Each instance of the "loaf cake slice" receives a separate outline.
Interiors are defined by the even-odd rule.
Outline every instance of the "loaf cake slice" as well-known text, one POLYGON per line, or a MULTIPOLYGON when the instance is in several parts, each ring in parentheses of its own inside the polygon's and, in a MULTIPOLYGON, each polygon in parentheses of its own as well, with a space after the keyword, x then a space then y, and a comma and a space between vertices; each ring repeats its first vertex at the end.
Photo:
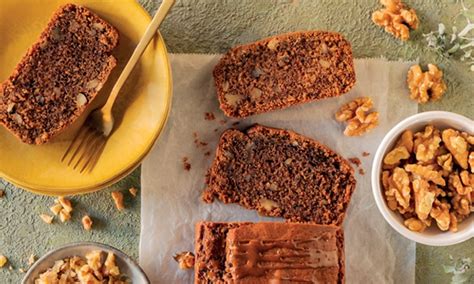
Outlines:
POLYGON ((328 283, 344 283, 344 238, 342 229, 336 226, 290 223, 223 223, 201 222, 196 225, 195 252, 195 283, 328 283))
POLYGON ((27 52, 21 60, 9 78, 0 85, 0 122, 12 133, 22 141, 29 144, 41 144, 46 142, 58 133, 66 128, 79 117, 101 89, 116 64, 116 59, 110 54, 118 42, 118 32, 108 23, 84 7, 71 4, 67 4, 56 11, 37 41, 27 52))
POLYGON ((213 73, 220 107, 227 116, 241 118, 256 114, 285 108, 293 105, 342 95, 350 90, 356 81, 351 46, 349 42, 341 35, 333 32, 317 31, 308 31, 306 32, 295 32, 268 38, 252 43, 233 48, 226 54, 222 58, 216 66, 213 73))
POLYGON ((281 217, 296 222, 313 222, 319 224, 332 224, 341 225, 352 194, 356 185, 353 169, 346 160, 327 147, 316 141, 288 130, 277 129, 256 125, 244 132, 234 129, 227 130, 222 134, 216 151, 216 155, 207 175, 207 187, 202 195, 205 202, 212 202, 215 197, 225 203, 237 203, 249 209, 254 209, 264 215, 281 217))

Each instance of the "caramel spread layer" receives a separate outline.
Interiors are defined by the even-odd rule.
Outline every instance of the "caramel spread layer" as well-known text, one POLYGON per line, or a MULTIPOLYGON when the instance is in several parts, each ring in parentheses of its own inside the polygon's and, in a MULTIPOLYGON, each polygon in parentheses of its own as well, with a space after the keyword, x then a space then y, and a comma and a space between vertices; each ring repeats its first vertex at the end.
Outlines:
POLYGON ((229 282, 250 283, 263 283, 270 281, 286 281, 306 283, 337 283, 339 268, 339 257, 336 236, 336 231, 331 228, 327 229, 301 224, 266 224, 254 224, 231 229, 227 237, 226 249, 227 255, 227 276, 229 282))

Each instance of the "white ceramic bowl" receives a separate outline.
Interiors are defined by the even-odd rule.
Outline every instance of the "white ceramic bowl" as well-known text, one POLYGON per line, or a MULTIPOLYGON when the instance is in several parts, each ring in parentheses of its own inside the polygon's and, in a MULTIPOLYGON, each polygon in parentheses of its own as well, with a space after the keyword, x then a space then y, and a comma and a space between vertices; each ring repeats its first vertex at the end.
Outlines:
POLYGON ((35 279, 42 273, 54 265, 54 262, 68 257, 77 256, 85 257, 85 254, 93 250, 100 250, 106 252, 113 252, 116 257, 116 263, 122 273, 126 275, 131 282, 131 283, 148 284, 150 283, 146 275, 136 262, 133 261, 129 256, 117 249, 107 245, 91 242, 81 242, 69 244, 51 251, 46 254, 33 264, 33 265, 28 271, 22 281, 22 284, 33 284, 35 279))
POLYGON ((423 244, 435 246, 446 246, 462 242, 471 238, 474 236, 474 217, 472 213, 469 218, 460 223, 458 227, 458 231, 454 233, 448 231, 444 232, 438 229, 435 223, 423 232, 414 232, 405 227, 403 223, 403 218, 396 212, 389 209, 387 205, 382 191, 381 182, 381 177, 382 161, 386 153, 391 150, 404 130, 409 129, 413 131, 421 131, 427 124, 431 124, 441 129, 449 128, 465 131, 472 134, 474 133, 474 121, 463 116, 453 113, 440 111, 422 112, 421 113, 411 116, 400 122, 387 133, 378 148, 374 158, 371 176, 371 180, 373 193, 377 206, 387 222, 400 234, 409 239, 423 244))

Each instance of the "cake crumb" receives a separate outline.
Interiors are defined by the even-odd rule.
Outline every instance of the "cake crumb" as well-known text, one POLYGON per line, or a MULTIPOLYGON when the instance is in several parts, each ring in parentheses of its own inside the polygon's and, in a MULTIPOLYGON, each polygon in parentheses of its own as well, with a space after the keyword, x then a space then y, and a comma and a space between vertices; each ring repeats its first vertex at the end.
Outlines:
POLYGON ((52 224, 53 218, 55 217, 45 214, 41 214, 39 215, 40 217, 43 221, 44 222, 47 224, 52 224))
POLYGON ((208 151, 204 153, 204 156, 210 156, 211 152, 209 151, 208 151))
POLYGON ((348 159, 350 162, 358 167, 362 164, 361 163, 360 159, 356 157, 353 157, 348 159))
POLYGON ((215 120, 215 117, 213 113, 211 112, 205 112, 205 120, 212 121, 210 120, 215 120))
POLYGON ((362 151, 362 156, 365 157, 369 156, 371 154, 368 152, 364 151, 363 153, 362 151))
POLYGON ((232 126, 236 126, 240 124, 240 122, 238 121, 233 123, 232 122, 232 126))
POLYGON ((4 197, 5 196, 5 192, 2 190, 0 190, 0 198, 4 197))
POLYGON ((137 195, 137 191, 138 191, 135 187, 131 187, 129 190, 129 192, 132 196, 133 197, 135 198, 137 195))
POLYGON ((118 191, 115 191, 111 193, 111 195, 116 207, 119 211, 123 210, 125 208, 124 206, 123 199, 123 195, 122 193, 118 191))
POLYGON ((187 157, 184 157, 182 161, 183 161, 183 166, 184 170, 189 171, 190 171, 191 167, 191 164, 189 162, 187 157))
POLYGON ((25 273, 26 272, 23 268, 19 268, 18 271, 21 273, 25 273))
POLYGON ((92 220, 88 215, 86 215, 82 218, 81 222, 82 221, 83 228, 87 231, 90 231, 92 228, 93 221, 92 220))
POLYGON ((28 259, 28 262, 27 262, 29 266, 30 266, 35 263, 36 260, 36 256, 33 254, 31 254, 28 259))
POLYGON ((215 127, 214 132, 216 132, 220 129, 216 128, 215 127))
POLYGON ((206 142, 200 141, 199 144, 204 147, 208 145, 208 143, 206 142))
POLYGON ((5 255, 0 255, 0 268, 4 267, 5 265, 8 261, 7 257, 3 256, 5 255))
POLYGON ((195 255, 191 252, 180 252, 182 253, 178 253, 173 257, 176 262, 178 262, 180 270, 181 269, 191 269, 194 267, 195 261, 195 255))
POLYGON ((219 122, 221 125, 225 125, 227 122, 227 120, 223 119, 224 120, 220 120, 219 122))
POLYGON ((365 170, 363 168, 359 168, 359 171, 358 171, 360 175, 365 175, 365 170))

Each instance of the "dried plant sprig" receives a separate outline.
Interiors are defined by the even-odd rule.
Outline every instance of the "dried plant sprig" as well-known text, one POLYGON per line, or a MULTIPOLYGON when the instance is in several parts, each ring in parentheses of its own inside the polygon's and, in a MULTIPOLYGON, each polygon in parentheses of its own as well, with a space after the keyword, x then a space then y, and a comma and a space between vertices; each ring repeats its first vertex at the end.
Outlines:
POLYGON ((452 26, 451 32, 447 31, 446 26, 442 23, 438 23, 438 29, 427 34, 423 34, 423 35, 427 42, 428 46, 445 56, 455 58, 467 63, 470 67, 470 70, 474 72, 474 17, 472 14, 471 7, 466 6, 463 1, 459 1, 461 5, 460 12, 454 17, 455 21, 460 17, 466 21, 465 25, 459 32, 457 26, 452 26))
POLYGON ((469 281, 469 273, 467 273, 471 268, 471 260, 468 256, 467 258, 462 258, 454 260, 454 259, 451 255, 449 256, 450 260, 450 264, 448 265, 443 265, 444 271, 444 272, 448 274, 452 274, 452 276, 451 283, 455 284, 468 283, 469 281))

